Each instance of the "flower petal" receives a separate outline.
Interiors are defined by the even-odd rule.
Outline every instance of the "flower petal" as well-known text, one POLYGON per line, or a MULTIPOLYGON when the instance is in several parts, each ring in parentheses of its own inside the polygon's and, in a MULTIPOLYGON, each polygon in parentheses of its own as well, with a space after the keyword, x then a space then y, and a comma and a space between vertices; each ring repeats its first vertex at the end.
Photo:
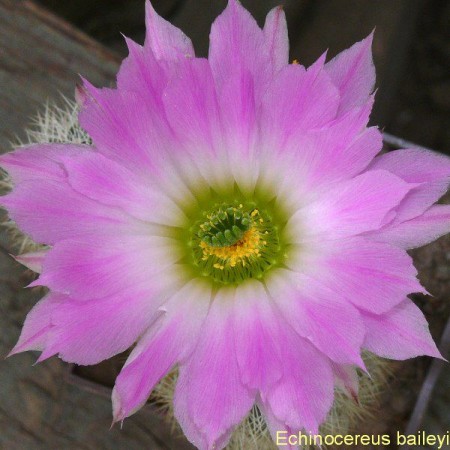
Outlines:
POLYGON ((206 157, 201 153, 206 152, 218 153, 217 145, 220 138, 220 128, 218 104, 213 80, 208 60, 201 58, 191 59, 180 62, 177 67, 177 76, 171 79, 164 93, 163 99, 167 116, 181 144, 197 158, 206 157))
POLYGON ((48 253, 44 263, 42 276, 30 285, 44 285, 53 290, 64 293, 80 300, 86 300, 114 295, 137 285, 146 285, 150 287, 158 284, 162 272, 173 265, 180 257, 171 239, 157 236, 123 234, 116 236, 103 236, 99 234, 91 238, 68 240, 57 242, 48 253))
POLYGON ((233 318, 234 322, 234 340, 242 382, 251 389, 267 391, 270 387, 281 378, 281 357, 279 324, 282 320, 271 306, 271 300, 260 282, 250 280, 244 284, 237 287, 233 318))
POLYGON ((164 69, 156 59, 149 45, 143 47, 131 40, 132 39, 125 38, 129 53, 128 57, 123 61, 117 76, 117 86, 119 90, 138 92, 145 97, 149 96, 152 101, 160 101, 162 92, 167 82, 167 77, 164 69))
POLYGON ((233 430, 248 413, 254 403, 254 397, 241 382, 234 343, 232 336, 233 330, 232 317, 233 299, 234 293, 220 290, 214 299, 196 348, 190 358, 180 366, 179 377, 174 396, 175 415, 188 439, 201 450, 222 449, 227 443, 233 430))
POLYGON ((44 249, 46 250, 42 250, 34 252, 30 252, 19 255, 16 256, 12 255, 15 260, 21 264, 25 266, 31 270, 37 273, 41 273, 44 259, 49 249, 44 249))
POLYGON ((246 9, 236 0, 229 0, 226 8, 217 18, 212 25, 210 36, 209 60, 219 94, 228 79, 236 72, 250 72, 253 76, 255 88, 255 98, 258 99, 267 86, 273 73, 270 57, 263 33, 254 19, 246 9))
POLYGON ((346 364, 353 364, 364 367, 360 354, 364 336, 364 329, 358 310, 331 289, 324 287, 314 279, 306 276, 283 269, 279 269, 267 282, 267 287, 272 297, 282 312, 285 319, 298 334, 309 341, 321 352, 337 363, 346 364))
POLYGON ((274 142, 276 146, 272 151, 281 152, 288 137, 297 132, 320 127, 335 119, 339 103, 339 95, 338 91, 323 68, 323 57, 306 70, 301 65, 288 65, 276 74, 270 87, 262 99, 262 107, 261 128, 270 143, 274 142))
POLYGON ((430 208, 422 215, 413 219, 397 224, 389 225, 375 232, 370 234, 370 238, 379 241, 388 243, 405 249, 409 249, 423 246, 450 232, 450 205, 435 205, 430 208))
POLYGON ((71 158, 64 158, 64 166, 68 173, 69 182, 74 189, 84 195, 103 204, 119 208, 140 220, 173 226, 177 226, 185 217, 179 207, 167 195, 160 183, 156 183, 149 177, 144 178, 98 153, 92 152, 86 152, 71 158))
POLYGON ((114 159, 136 172, 150 174, 163 178, 161 166, 163 164, 166 171, 168 166, 167 150, 173 142, 173 137, 160 102, 147 96, 146 101, 142 101, 142 94, 138 92, 108 89, 97 89, 85 80, 84 84, 85 94, 85 101, 79 116, 80 125, 89 133, 99 151, 109 158, 114 159))
POLYGON ((345 240, 339 240, 316 246, 316 252, 307 268, 300 267, 294 270, 304 271, 312 277, 318 279, 335 292, 339 296, 361 309, 378 314, 386 312, 401 302, 409 294, 415 292, 427 293, 416 277, 418 272, 413 265, 411 257, 403 250, 387 244, 374 242, 360 238, 352 238, 345 240))
POLYGON ((278 71, 289 63, 289 45, 287 25, 284 11, 281 5, 272 9, 268 14, 266 18, 263 30, 264 36, 275 71, 278 71))
POLYGON ((450 159, 448 156, 421 149, 404 149, 394 151, 381 155, 373 160, 369 170, 386 170, 398 176, 409 183, 415 183, 420 184, 409 193, 398 208, 395 223, 399 223, 410 219, 416 217, 421 214, 440 198, 447 190, 450 183, 450 159))
POLYGON ((367 330, 364 346, 370 351, 382 357, 400 360, 407 359, 422 355, 426 355, 441 358, 440 353, 435 344, 429 332, 427 321, 417 306, 410 299, 405 299, 403 302, 391 310, 382 315, 378 315, 362 312, 362 316, 367 330))
POLYGON ((333 82, 339 89, 341 97, 341 101, 338 114, 342 114, 355 106, 359 106, 365 103, 372 92, 375 84, 375 69, 373 63, 371 49, 373 37, 373 32, 367 38, 355 44, 350 48, 338 54, 337 56, 327 63, 325 67, 333 82))
POLYGON ((170 23, 157 14, 149 0, 146 0, 146 40, 145 45, 151 48, 156 58, 168 61, 175 61, 181 58, 188 57, 195 58, 195 53, 191 41, 181 30, 170 23))
POLYGON ((281 421, 277 419, 273 413, 268 405, 261 401, 258 402, 258 407, 263 415, 268 428, 274 442, 281 444, 277 447, 281 449, 292 450, 301 450, 302 447, 298 445, 290 443, 289 436, 298 436, 299 430, 294 431, 293 429, 285 424, 281 421))
POLYGON ((170 285, 164 289, 160 284, 149 290, 146 286, 134 286, 126 291, 103 298, 90 299, 86 301, 81 301, 67 297, 51 311, 51 328, 48 333, 47 340, 40 361, 57 354, 65 361, 85 365, 96 364, 128 349, 144 332, 154 319, 157 307, 163 300, 165 295, 170 295, 167 291, 174 292, 177 286, 170 285))
POLYGON ((268 405, 278 421, 295 430, 305 429, 307 433, 318 434, 318 427, 323 422, 333 403, 334 389, 334 383, 332 369, 327 359, 311 344, 305 339, 300 337, 288 328, 285 328, 283 343, 284 351, 282 361, 283 377, 276 385, 270 388, 268 392, 264 393, 263 400, 268 405))
POLYGON ((7 208, 10 216, 24 232, 28 234, 37 242, 51 245, 62 239, 75 238, 82 235, 95 234, 121 233, 125 228, 130 229, 130 217, 119 210, 102 205, 76 192, 68 185, 67 180, 63 182, 50 179, 42 179, 26 180, 18 184, 12 192, 0 198, 0 204, 7 208))
POLYGON ((223 132, 216 89, 209 64, 206 59, 185 59, 177 65, 177 75, 170 80, 164 92, 163 100, 166 114, 173 129, 176 151, 172 150, 180 168, 181 175, 188 180, 188 184, 200 190, 208 190, 211 185, 221 185, 227 177, 223 174, 228 172, 228 158, 226 152, 227 148, 224 144, 223 132), (199 189, 199 185, 206 179, 208 183, 199 189))
POLYGON ((362 172, 370 163, 374 157, 382 149, 382 135, 376 127, 366 128, 372 104, 372 97, 366 105, 351 110, 328 126, 319 129, 296 133, 286 142, 283 152, 283 158, 286 162, 286 166, 290 166, 296 181, 295 185, 297 190, 301 190, 302 198, 308 198, 335 183, 355 176, 362 172))
MULTIPOLYGON (((249 72, 241 72, 237 71, 226 81, 219 99, 222 125, 224 136, 223 148, 227 150, 225 157, 228 161, 229 170, 242 192, 250 193, 254 191, 255 185, 259 175, 258 164, 260 158, 258 145, 256 141, 259 131, 259 127, 257 119, 257 108, 255 102, 253 78, 249 72)), ((223 166, 219 168, 223 171, 223 166)))
POLYGON ((337 184, 331 192, 325 192, 314 202, 297 211, 291 218, 287 226, 288 237, 292 243, 300 243, 310 240, 332 240, 360 234, 364 232, 380 228, 393 218, 389 214, 415 185, 407 183, 386 171, 377 170, 366 172, 350 180, 337 184))
POLYGON ((369 164, 382 147, 382 136, 376 127, 366 128, 373 101, 372 97, 367 104, 362 107, 355 108, 324 127, 311 130, 298 130, 289 137, 281 148, 275 141, 268 145, 276 135, 276 131, 270 136, 265 134, 261 140, 257 142, 256 147, 264 150, 258 157, 260 166, 258 182, 272 188, 276 185, 277 203, 281 208, 296 211, 300 206, 310 203, 321 193, 329 194, 330 190, 335 188, 336 182, 346 180, 360 174, 369 164))
POLYGON ((0 201, 9 211, 11 218, 17 222, 21 229, 32 236, 35 241, 51 244, 60 239, 76 236, 85 232, 94 232, 102 226, 102 233, 106 233, 110 227, 117 226, 116 233, 124 223, 131 221, 125 214, 115 209, 101 205, 75 192, 68 184, 66 161, 87 158, 95 158, 97 154, 91 147, 78 145, 56 145, 46 144, 28 146, 7 154, 0 157, 0 163, 12 175, 15 186, 12 192, 0 199, 0 201))
POLYGON ((366 128, 374 98, 370 98, 369 102, 363 106, 351 110, 335 121, 329 126, 319 130, 314 130, 309 133, 293 137, 296 143, 292 141, 287 145, 294 150, 294 145, 304 153, 303 160, 303 171, 308 182, 308 187, 315 189, 323 185, 350 178, 362 172, 369 164, 382 147, 382 135, 376 127, 366 128))
POLYGON ((175 363, 186 358, 193 349, 196 343, 198 335, 209 308, 210 289, 195 281, 191 281, 171 297, 169 301, 160 308, 161 315, 140 340, 130 355, 124 367, 117 378, 113 392, 114 421, 119 421, 130 415, 141 407, 147 400, 156 383, 169 372, 175 363))
POLYGON ((9 356, 22 352, 32 350, 44 350, 47 342, 48 334, 52 327, 51 322, 51 316, 56 307, 64 300, 65 296, 57 293, 49 293, 35 305, 26 317, 18 342, 8 355, 9 356))
POLYGON ((254 144, 254 136, 256 132, 257 125, 256 120, 256 108, 254 94, 254 86, 252 78, 249 72, 242 72, 236 71, 225 84, 220 99, 221 121, 223 126, 227 150, 236 158, 243 158, 252 153, 252 144, 254 144))
POLYGON ((62 156, 73 156, 92 152, 92 148, 86 145, 58 144, 35 144, 16 149, 14 152, 7 153, 0 156, 0 164, 9 174, 12 178, 15 184, 25 181, 40 179, 60 181, 65 179, 65 172, 63 166, 59 163, 62 156))

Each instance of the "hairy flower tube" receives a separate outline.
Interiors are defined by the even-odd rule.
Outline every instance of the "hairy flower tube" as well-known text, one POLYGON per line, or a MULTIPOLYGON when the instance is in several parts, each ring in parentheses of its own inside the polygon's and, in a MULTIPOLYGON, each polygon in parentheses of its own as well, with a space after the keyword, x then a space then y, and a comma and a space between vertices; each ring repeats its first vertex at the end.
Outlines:
POLYGON ((316 433, 332 407, 335 385, 357 395, 356 369, 365 369, 361 354, 364 349, 386 358, 405 359, 420 355, 439 356, 423 315, 406 295, 423 291, 407 249, 425 244, 450 231, 450 205, 432 205, 446 192, 450 178, 450 159, 432 152, 412 148, 379 155, 383 143, 377 127, 366 127, 372 107, 375 76, 371 55, 372 35, 327 62, 324 54, 310 68, 288 62, 288 40, 284 13, 279 7, 269 12, 263 30, 236 0, 231 0, 212 26, 208 59, 196 57, 190 40, 179 30, 161 18, 147 2, 145 46, 127 40, 129 55, 120 66, 115 89, 97 89, 86 81, 78 93, 80 123, 92 140, 92 145, 56 144, 27 146, 0 157, 0 163, 13 179, 14 189, 0 200, 19 227, 46 250, 18 257, 41 275, 32 285, 46 285, 50 291, 29 313, 14 352, 41 350, 39 362, 56 354, 64 360, 88 366, 133 347, 115 385, 112 398, 115 421, 121 421, 141 408, 158 382, 176 367, 179 373, 173 400, 175 416, 188 439, 202 450, 223 449, 237 426, 256 404, 274 437, 277 431, 316 433))

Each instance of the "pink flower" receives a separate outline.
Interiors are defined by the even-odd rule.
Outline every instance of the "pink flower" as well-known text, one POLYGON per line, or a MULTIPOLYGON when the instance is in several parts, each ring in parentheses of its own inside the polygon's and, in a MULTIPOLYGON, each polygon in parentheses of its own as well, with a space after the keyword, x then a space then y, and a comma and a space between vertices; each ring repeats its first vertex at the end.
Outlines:
POLYGON ((0 158, 16 184, 12 192, 1 199, 15 222, 37 242, 49 245, 50 250, 21 258, 42 272, 35 284, 48 286, 51 292, 30 311, 14 352, 41 350, 40 361, 54 355, 77 364, 95 364, 136 344, 115 384, 113 399, 115 421, 122 420, 144 405, 156 383, 177 365, 179 376, 174 398, 175 415, 188 438, 200 449, 222 449, 233 431, 256 402, 274 435, 277 430, 316 432, 332 406, 335 383, 355 391, 355 368, 363 368, 362 349, 396 360, 422 355, 439 356, 422 313, 406 296, 413 292, 424 292, 406 249, 425 244, 450 231, 450 205, 432 205, 446 192, 450 177, 450 159, 415 148, 378 156, 383 141, 377 127, 366 128, 373 102, 374 70, 371 57, 371 35, 327 63, 323 54, 310 68, 288 63, 288 41, 284 13, 279 7, 269 12, 263 30, 236 0, 232 0, 212 26, 209 59, 196 58, 189 38, 161 18, 147 2, 147 37, 144 47, 127 40, 130 54, 119 70, 116 89, 96 89, 86 81, 79 97, 82 106, 79 121, 92 138, 95 146, 49 144, 25 147, 0 158))

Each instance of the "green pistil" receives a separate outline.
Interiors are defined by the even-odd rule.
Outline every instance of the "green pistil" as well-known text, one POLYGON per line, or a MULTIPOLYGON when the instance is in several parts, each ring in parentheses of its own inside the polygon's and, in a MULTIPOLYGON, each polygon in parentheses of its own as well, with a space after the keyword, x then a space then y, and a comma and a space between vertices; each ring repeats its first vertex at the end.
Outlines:
POLYGON ((207 221, 200 225, 200 230, 198 234, 199 238, 208 245, 214 247, 226 247, 234 245, 241 240, 245 232, 249 230, 252 221, 249 213, 244 212, 237 208, 231 207, 225 209, 221 209, 217 212, 210 215, 207 221))

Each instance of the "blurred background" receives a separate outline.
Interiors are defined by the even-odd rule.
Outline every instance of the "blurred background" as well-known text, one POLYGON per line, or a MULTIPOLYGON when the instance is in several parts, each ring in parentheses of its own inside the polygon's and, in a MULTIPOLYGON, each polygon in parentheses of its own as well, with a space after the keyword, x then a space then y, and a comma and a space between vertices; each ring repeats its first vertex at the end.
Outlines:
MULTIPOLYGON (((292 58, 307 66, 328 49, 329 58, 365 37, 376 27, 373 50, 377 73, 377 96, 372 122, 388 132, 420 145, 450 154, 450 1, 441 0, 241 0, 262 26, 266 14, 274 6, 283 5, 287 15, 292 58)), ((71 98, 80 73, 98 86, 112 84, 119 62, 127 54, 121 32, 142 44, 144 39, 144 0, 0 0, 0 151, 8 151, 46 101, 61 102, 61 93, 71 98)), ((74 387, 66 364, 55 358, 34 367, 35 355, 27 353, 0 362, 0 449, 14 450, 57 449, 119 449, 180 450, 186 448, 181 442, 173 442, 161 424, 145 411, 141 411, 126 421, 123 429, 108 430, 111 420, 111 406, 106 385, 102 391, 80 381, 74 387)), ((372 418, 356 431, 374 434, 394 433, 418 426, 430 433, 445 434, 450 427, 450 379, 448 365, 443 370, 443 363, 434 363, 430 377, 430 359, 420 358, 393 364, 393 374, 372 418), (426 385, 435 387, 431 401, 412 426, 411 417, 418 398, 427 403, 427 398, 418 396, 426 385)), ((10 256, 19 252, 4 233, 0 233, 0 358, 6 355, 15 343, 26 315, 43 292, 35 289, 22 289, 32 280, 33 274, 14 262, 10 256)), ((414 296, 415 300, 426 314, 433 336, 440 341, 449 314, 450 304, 450 236, 413 252, 421 280, 434 297, 414 296)), ((182 29, 193 40, 198 55, 206 56, 210 24, 225 6, 226 0, 153 0, 154 7, 161 15, 182 29)), ((450 337, 447 333, 446 347, 448 352, 450 337)))

